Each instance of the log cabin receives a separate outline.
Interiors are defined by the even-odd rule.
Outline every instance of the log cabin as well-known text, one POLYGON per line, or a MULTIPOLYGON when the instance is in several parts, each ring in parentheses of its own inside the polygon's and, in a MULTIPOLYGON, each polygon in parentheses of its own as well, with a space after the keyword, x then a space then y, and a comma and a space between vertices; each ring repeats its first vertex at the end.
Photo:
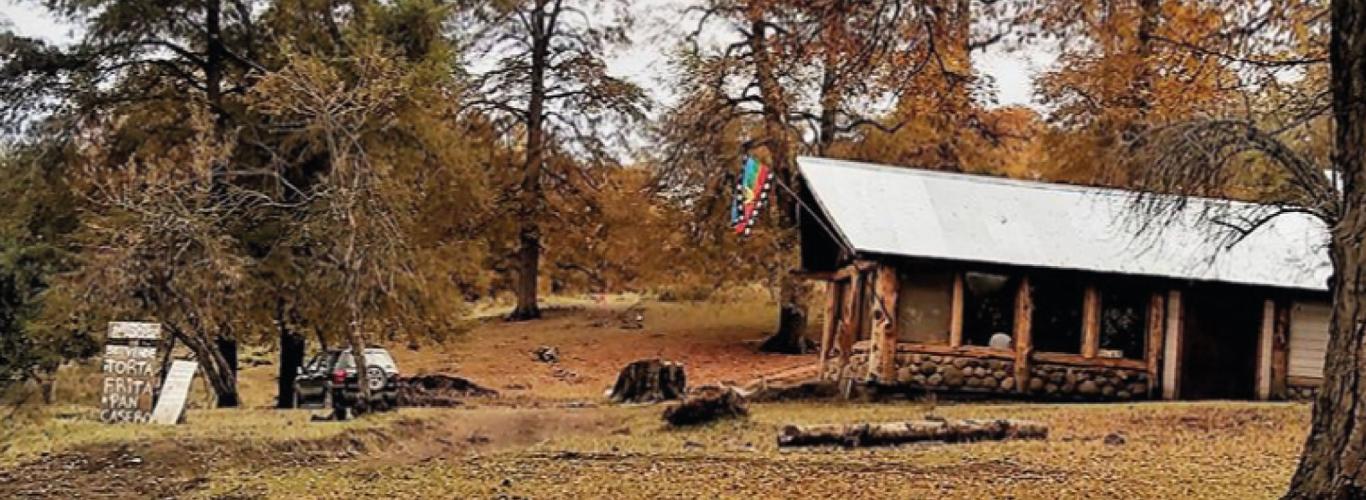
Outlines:
POLYGON ((1321 382, 1329 319, 1327 230, 1322 221, 1301 213, 1283 213, 1250 230, 1218 221, 1261 221, 1277 207, 1210 198, 1174 197, 1185 208, 1163 217, 1144 216, 1135 192, 802 157, 797 161, 801 176, 799 221, 803 275, 827 282, 818 359, 823 379, 882 388, 1049 400, 1121 401, 1147 399, 1300 399, 1312 397, 1321 382))

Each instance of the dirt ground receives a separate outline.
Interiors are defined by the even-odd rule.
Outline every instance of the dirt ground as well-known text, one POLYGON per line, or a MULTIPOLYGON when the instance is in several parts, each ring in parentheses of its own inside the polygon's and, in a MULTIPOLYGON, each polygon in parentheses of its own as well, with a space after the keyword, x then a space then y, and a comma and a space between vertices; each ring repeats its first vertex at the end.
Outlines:
POLYGON ((691 382, 738 381, 785 372, 810 363, 809 357, 761 355, 751 343, 771 327, 770 309, 739 301, 721 304, 646 303, 642 329, 620 329, 619 316, 635 300, 615 296, 605 300, 586 299, 533 324, 512 324, 489 320, 444 345, 394 350, 404 372, 454 372, 504 392, 502 397, 473 400, 455 409, 411 409, 343 423, 309 421, 311 411, 271 411, 274 365, 259 361, 242 372, 247 410, 191 410, 185 426, 106 426, 95 421, 94 407, 75 405, 41 408, 36 418, 11 420, 0 435, 0 498, 394 498, 696 498, 814 497, 961 498, 1272 498, 1286 486, 1308 425, 1309 409, 1303 404, 1222 402, 1085 405, 903 402, 877 403, 795 402, 752 405, 750 418, 682 430, 667 429, 660 421, 661 406, 612 406, 601 395, 624 362, 654 355, 686 362, 691 382), (1029 418, 1047 423, 1052 429, 1048 440, 962 444, 924 444, 878 449, 778 449, 775 436, 782 424, 910 420, 931 415, 952 418, 1029 418), (543 344, 559 349, 559 364, 534 361, 530 352, 543 344))

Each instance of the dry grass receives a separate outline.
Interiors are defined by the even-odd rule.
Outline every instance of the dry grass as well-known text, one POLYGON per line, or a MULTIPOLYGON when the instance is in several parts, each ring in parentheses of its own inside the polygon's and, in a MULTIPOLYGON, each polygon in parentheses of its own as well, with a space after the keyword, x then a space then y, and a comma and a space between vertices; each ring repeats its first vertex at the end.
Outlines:
MULTIPOLYGON (((1288 482, 1309 420, 1306 405, 1219 402, 1091 405, 868 403, 789 403, 754 405, 749 419, 684 430, 667 430, 659 420, 660 407, 594 406, 620 366, 639 357, 659 356, 686 362, 692 383, 744 379, 810 363, 810 358, 760 355, 749 342, 771 330, 770 309, 747 299, 718 304, 646 303, 645 329, 621 330, 614 323, 615 313, 634 303, 634 298, 611 298, 602 303, 586 298, 538 322, 514 324, 487 317, 474 330, 443 345, 394 351, 405 372, 455 372, 504 391, 505 397, 457 409, 413 409, 347 423, 309 422, 309 411, 239 410, 190 410, 187 425, 168 427, 99 424, 90 405, 43 408, 36 419, 10 423, 0 445, 0 496, 216 497, 220 498, 489 497, 570 498, 601 497, 943 497, 1266 498, 1278 496, 1288 482), (1047 422, 1053 430, 1047 441, 928 444, 879 449, 777 449, 774 437, 781 424, 880 421, 919 418, 929 414, 952 418, 1025 418, 1047 422), (533 362, 528 352, 542 344, 559 347, 563 361, 555 365, 533 362), (1122 436, 1124 444, 1106 444, 1108 435, 1122 436)), ((246 403, 253 408, 272 404, 274 367, 268 354, 248 350, 241 382, 246 403)), ((73 381, 58 391, 77 399, 90 397, 73 381)), ((74 368, 65 378, 77 382, 90 373, 74 368)))
MULTIPOLYGON (((547 401, 598 401, 624 365, 640 358, 659 357, 684 362, 691 385, 731 381, 742 381, 812 363, 812 356, 765 355, 755 352, 755 342, 774 330, 776 319, 766 294, 759 290, 741 290, 722 296, 722 300, 703 303, 643 301, 644 320, 642 329, 622 329, 616 315, 643 299, 634 295, 612 295, 599 300, 591 297, 553 297, 544 320, 512 324, 501 319, 510 305, 484 304, 473 311, 478 322, 474 328, 439 345, 425 345, 416 350, 403 346, 389 346, 400 367, 406 374, 439 373, 458 374, 505 393, 508 398, 547 401), (561 360, 554 365, 533 361, 531 351, 542 345, 557 347, 561 360)), ((275 364, 269 357, 254 357, 260 365, 244 367, 239 378, 244 403, 250 407, 273 407, 275 364)))
POLYGON ((591 426, 548 430, 532 410, 491 409, 452 413, 451 418, 463 421, 487 411, 518 423, 511 427, 537 438, 500 446, 509 428, 505 421, 489 429, 476 426, 471 435, 488 437, 490 444, 461 454, 434 456, 391 456, 381 460, 354 460, 331 467, 244 471, 215 482, 205 493, 272 497, 309 496, 339 498, 355 493, 382 497, 417 496, 564 498, 609 497, 852 497, 1053 498, 1065 497, 1146 498, 1268 498, 1277 496, 1288 480, 1308 416, 1303 405, 1218 403, 1090 406, 974 405, 941 406, 932 411, 946 417, 1016 417, 1043 420, 1054 428, 1048 441, 905 446, 896 448, 848 450, 828 448, 780 451, 773 440, 781 423, 907 419, 923 416, 929 407, 910 404, 884 405, 779 404, 757 406, 752 419, 685 431, 665 430, 658 422, 657 408, 573 410, 567 414, 595 420, 591 426), (1104 437, 1112 433, 1124 435, 1125 444, 1105 444, 1104 437))

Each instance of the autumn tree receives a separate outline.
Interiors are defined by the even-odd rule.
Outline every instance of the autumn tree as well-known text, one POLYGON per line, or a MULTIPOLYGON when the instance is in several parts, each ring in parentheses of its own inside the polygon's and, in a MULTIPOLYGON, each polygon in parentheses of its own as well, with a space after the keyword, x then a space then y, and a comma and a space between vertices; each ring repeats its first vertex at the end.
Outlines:
MULTIPOLYGON (((1216 227, 1210 234, 1232 243, 1276 217, 1292 214, 1317 218, 1328 229, 1327 246, 1333 271, 1328 284, 1333 303, 1323 383, 1314 404, 1313 418, 1302 456, 1286 498, 1358 498, 1366 492, 1360 447, 1364 416, 1359 412, 1366 345, 1362 268, 1366 260, 1360 242, 1366 238, 1366 164, 1366 127, 1363 122, 1366 87, 1366 8, 1360 2, 1333 1, 1328 7, 1319 2, 1291 2, 1229 8, 1211 32, 1156 31, 1155 39, 1232 69, 1244 106, 1163 124, 1143 123, 1147 130, 1137 141, 1135 164, 1144 167, 1131 173, 1134 183, 1151 192, 1225 196, 1251 176, 1262 187, 1255 196, 1271 209, 1233 219, 1218 213, 1195 215, 1216 227), (1314 136, 1331 130, 1331 154, 1324 154, 1314 136), (1320 126, 1331 117, 1331 127, 1320 126)), ((1141 194, 1135 205, 1159 227, 1172 217, 1185 217, 1179 198, 1141 194)), ((1164 23, 1174 10, 1164 9, 1164 23)))
POLYGON ((778 231, 762 254, 779 282, 779 319, 777 331, 762 347, 767 351, 800 352, 807 348, 802 337, 807 319, 804 287, 790 271, 796 268, 795 255, 783 249, 793 247, 798 214, 796 158, 799 154, 831 154, 842 141, 857 141, 872 133, 894 130, 896 126, 881 119, 879 103, 897 100, 930 58, 924 46, 930 36, 925 9, 913 3, 896 1, 862 2, 827 1, 817 2, 749 1, 716 0, 687 9, 696 22, 674 62, 681 102, 668 112, 657 132, 665 146, 658 182, 666 196, 676 201, 685 200, 715 232, 723 229, 720 206, 729 200, 732 170, 746 154, 759 153, 774 170, 778 185, 773 194, 778 231), (724 31, 726 43, 709 45, 705 37, 724 31))
MULTIPOLYGON (((473 260, 453 254, 467 241, 458 224, 439 220, 478 208, 482 182, 468 148, 453 106, 433 105, 454 91, 447 51, 418 49, 398 43, 361 21, 349 24, 342 53, 288 54, 282 69, 265 74, 250 95, 251 110, 265 116, 265 128, 281 139, 278 145, 283 170, 294 157, 318 163, 321 170, 307 185, 290 187, 303 192, 286 209, 289 239, 280 243, 282 252, 306 254, 306 260, 286 259, 299 268, 282 270, 302 292, 315 296, 296 300, 300 311, 313 314, 308 323, 342 333, 356 360, 361 386, 368 394, 367 369, 362 351, 373 341, 388 337, 431 338, 456 329, 459 318, 458 267, 473 260)), ((374 11, 366 22, 384 23, 381 11, 374 11)))
MULTIPOLYGON (((108 167, 108 159, 96 156, 87 160, 76 189, 89 200, 76 241, 80 249, 78 270, 62 278, 55 293, 68 298, 66 316, 97 313, 153 319, 163 324, 174 340, 192 349, 222 406, 238 406, 238 392, 233 367, 213 342, 240 325, 230 305, 239 300, 248 262, 238 241, 230 236, 233 228, 257 206, 256 194, 232 188, 224 179, 222 163, 230 154, 230 147, 218 139, 209 117, 201 112, 191 125, 196 135, 189 143, 134 156, 115 168, 108 167)), ((94 155, 111 148, 92 148, 94 155)))
POLYGON ((635 123, 643 119, 648 103, 645 93, 636 85, 608 73, 604 59, 606 50, 628 43, 627 30, 631 22, 625 1, 566 2, 562 0, 530 0, 507 2, 478 2, 459 17, 472 37, 465 41, 467 64, 475 73, 466 104, 468 109, 497 118, 501 129, 515 134, 516 142, 507 144, 524 152, 508 197, 518 229, 515 263, 517 304, 509 319, 520 320, 539 318, 538 289, 542 251, 546 239, 542 226, 548 211, 546 188, 570 192, 597 178, 592 170, 618 165, 618 156, 626 147, 625 137, 635 123))
MULTIPOLYGON (((227 139, 231 127, 240 124, 241 98, 256 71, 261 32, 257 24, 258 4, 250 0, 159 2, 136 0, 71 1, 55 0, 40 2, 49 13, 74 25, 82 37, 74 44, 58 46, 8 33, 0 34, 0 123, 9 131, 60 144, 98 145, 103 150, 82 152, 88 158, 102 158, 108 168, 119 168, 150 152, 176 147, 177 141, 195 141, 193 133, 185 129, 184 113, 204 111, 213 117, 212 124, 227 139)), ((48 167, 75 178, 74 160, 51 163, 48 167)), ((226 346, 233 350, 233 329, 218 329, 226 346)), ((226 394, 222 402, 236 401, 235 395, 226 394)), ((220 383, 215 388, 230 388, 234 384, 220 383)), ((229 145, 227 151, 242 151, 229 145)))
MULTIPOLYGON (((1313 2, 1236 3, 1209 1, 1130 0, 1117 2, 1064 2, 1026 3, 1020 18, 1021 30, 1057 44, 1061 53, 1056 68, 1042 75, 1037 85, 1040 103, 1051 108, 1048 131, 1041 136, 1045 149, 1055 152, 1047 164, 1040 165, 1038 175, 1057 180, 1130 186, 1136 182, 1143 165, 1125 161, 1146 139, 1148 130, 1193 119, 1226 115, 1237 109, 1245 119, 1267 114, 1266 94, 1276 89, 1299 62, 1293 54, 1303 54, 1316 39, 1308 29, 1322 9, 1313 2)), ((1293 105, 1288 100, 1276 105, 1293 105)))
POLYGON ((1362 306, 1366 301, 1366 285, 1361 282, 1366 259, 1361 242, 1366 236, 1366 136, 1366 94, 1366 7, 1360 2, 1334 0, 1331 4, 1331 38, 1328 45, 1331 64, 1330 85, 1335 126, 1333 166, 1342 181, 1342 192, 1334 192, 1331 199, 1340 201, 1341 212, 1331 222, 1332 234, 1329 253, 1335 270, 1329 287, 1333 295, 1330 339, 1325 364, 1325 381, 1315 403, 1313 419, 1301 461, 1287 494, 1288 498, 1355 498, 1366 494, 1365 458, 1359 453, 1364 418, 1360 403, 1366 396, 1366 364, 1361 361, 1366 352, 1366 321, 1362 306))

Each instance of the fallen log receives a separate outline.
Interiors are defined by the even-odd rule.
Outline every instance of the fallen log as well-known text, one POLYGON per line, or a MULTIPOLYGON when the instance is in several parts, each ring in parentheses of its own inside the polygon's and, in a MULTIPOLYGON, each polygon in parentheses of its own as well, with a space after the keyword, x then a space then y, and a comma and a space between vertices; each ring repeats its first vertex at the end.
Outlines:
POLYGON ((901 422, 879 423, 813 425, 809 426, 787 425, 780 430, 777 443, 781 447, 835 445, 850 447, 880 446, 932 441, 953 443, 989 440, 1024 439, 1045 439, 1049 430, 1046 425, 1032 421, 1003 419, 987 420, 968 419, 955 421, 937 420, 922 420, 901 422))
POLYGON ((497 397, 498 391, 481 386, 463 377, 441 374, 432 374, 398 379, 394 382, 397 388, 397 405, 405 407, 453 407, 463 405, 466 398, 475 397, 497 397))
POLYGON ((681 402, 670 406, 663 411, 663 419, 674 427, 702 424, 726 418, 741 418, 749 415, 744 399, 737 391, 729 387, 705 386, 695 390, 681 402))
POLYGON ((839 395, 838 385, 832 381, 809 380, 796 383, 771 383, 763 382, 741 390, 741 394, 747 401, 756 402, 770 402, 808 400, 833 399, 839 395))

